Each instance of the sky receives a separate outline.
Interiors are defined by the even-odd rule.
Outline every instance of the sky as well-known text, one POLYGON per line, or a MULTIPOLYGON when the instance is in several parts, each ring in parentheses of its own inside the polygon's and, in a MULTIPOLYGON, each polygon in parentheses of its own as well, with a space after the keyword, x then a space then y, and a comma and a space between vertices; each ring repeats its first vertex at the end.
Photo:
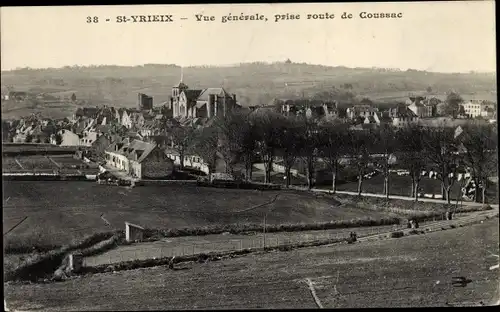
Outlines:
POLYGON ((110 65, 175 64, 183 66, 198 65, 224 65, 258 61, 270 62, 287 60, 331 66, 399 68, 443 72, 496 71, 495 16, 494 1, 452 1, 446 2, 395 3, 239 4, 187 5, 162 5, 34 7, 1 7, 1 70, 8 70, 20 67, 42 68, 78 65, 110 65), (142 15, 172 15, 174 22, 152 23, 116 23, 117 16, 142 15), (222 24, 221 16, 263 14, 268 21, 230 21, 222 24), (360 12, 402 13, 401 19, 360 19, 360 12), (334 13, 334 19, 307 19, 307 14, 334 13), (275 21, 275 14, 300 15, 300 19, 275 21), (196 22, 195 14, 215 16, 215 21, 196 22), (99 17, 99 23, 87 23, 87 17, 99 17), (343 12, 352 14, 352 19, 341 19, 343 12))

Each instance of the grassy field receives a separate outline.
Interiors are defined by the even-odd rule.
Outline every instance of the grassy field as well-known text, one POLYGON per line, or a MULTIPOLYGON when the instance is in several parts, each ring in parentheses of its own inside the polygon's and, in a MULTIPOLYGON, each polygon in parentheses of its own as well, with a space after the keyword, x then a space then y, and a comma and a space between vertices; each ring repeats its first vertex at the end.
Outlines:
POLYGON ((347 201, 341 203, 333 198, 299 192, 282 192, 272 204, 251 210, 242 211, 269 202, 276 197, 277 192, 247 190, 208 188, 189 186, 159 186, 139 187, 132 189, 122 187, 99 185, 92 182, 60 182, 10 181, 3 184, 3 197, 4 228, 10 228, 27 215, 28 219, 8 235, 3 242, 9 246, 31 245, 44 246, 59 246, 97 232, 119 229, 123 230, 125 220, 149 228, 175 228, 240 223, 263 223, 264 212, 271 211, 267 217, 268 224, 325 222, 370 217, 377 219, 389 216, 387 212, 359 209, 355 203, 347 201), (111 226, 107 226, 101 215, 109 222, 111 226))
POLYGON ((318 308, 305 281, 308 277, 312 282, 319 300, 324 308, 414 307, 446 306, 447 301, 451 306, 464 305, 493 304, 500 295, 498 284, 498 271, 490 271, 489 267, 498 263, 498 258, 491 256, 498 253, 499 234, 498 219, 484 223, 452 230, 377 242, 329 247, 306 248, 287 252, 275 252, 264 254, 253 254, 242 257, 215 262, 180 264, 175 271, 159 267, 106 274, 91 275, 60 283, 46 284, 5 285, 5 298, 11 308, 33 309, 38 308, 49 311, 64 310, 196 309, 266 308, 318 308), (465 287, 452 287, 451 282, 452 276, 463 276, 473 281, 465 287))
POLYGON ((72 155, 53 155, 49 156, 39 155, 29 155, 31 156, 3 157, 2 162, 2 172, 10 173, 13 172, 46 172, 51 173, 56 170, 66 174, 71 173, 75 174, 79 171, 90 174, 98 171, 98 165, 90 165, 79 159, 75 159, 72 155))

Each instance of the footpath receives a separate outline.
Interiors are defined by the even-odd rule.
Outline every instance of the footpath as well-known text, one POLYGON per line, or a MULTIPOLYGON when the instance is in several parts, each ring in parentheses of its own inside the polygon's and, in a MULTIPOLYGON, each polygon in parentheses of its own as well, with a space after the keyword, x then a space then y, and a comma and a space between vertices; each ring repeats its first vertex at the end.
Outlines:
MULTIPOLYGON (((85 258, 83 265, 89 267, 108 264, 114 264, 125 261, 153 259, 176 256, 186 256, 204 253, 232 251, 251 248, 275 247, 290 244, 296 244, 334 239, 348 238, 351 232, 356 232, 359 242, 363 242, 384 239, 393 231, 403 231, 406 235, 411 231, 406 224, 385 226, 365 227, 326 230, 270 233, 253 233, 253 235, 239 235, 225 234, 165 238, 158 241, 119 246, 102 254, 85 258)), ((491 218, 498 214, 498 207, 492 210, 455 214, 452 220, 438 220, 421 223, 417 231, 425 233, 467 225, 491 218)))

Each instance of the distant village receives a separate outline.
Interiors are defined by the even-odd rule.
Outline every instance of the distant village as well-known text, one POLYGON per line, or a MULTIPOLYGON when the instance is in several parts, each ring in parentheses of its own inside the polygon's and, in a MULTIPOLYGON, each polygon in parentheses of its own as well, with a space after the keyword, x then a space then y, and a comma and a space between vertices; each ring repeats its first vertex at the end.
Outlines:
MULTIPOLYGON (((460 103, 460 107, 455 116, 449 116, 446 110, 447 103, 434 97, 418 96, 409 96, 406 102, 385 110, 380 110, 368 99, 364 99, 358 103, 345 108, 339 108, 336 101, 323 101, 307 99, 275 99, 266 105, 246 107, 239 106, 236 94, 232 94, 221 87, 198 89, 191 89, 182 81, 172 87, 170 101, 155 105, 153 97, 138 92, 136 108, 118 108, 106 106, 94 107, 80 107, 70 116, 57 120, 45 118, 38 114, 18 119, 2 120, 2 141, 16 143, 47 143, 60 146, 77 146, 91 154, 94 159, 138 178, 144 177, 149 169, 151 175, 161 175, 162 164, 148 168, 140 166, 142 162, 151 157, 157 160, 167 158, 174 162, 180 163, 179 154, 174 148, 176 143, 172 139, 172 129, 185 127, 202 128, 208 125, 218 116, 225 116, 235 111, 246 112, 250 114, 273 112, 288 116, 301 116, 321 122, 331 122, 338 120, 350 123, 352 129, 368 129, 388 125, 399 127, 419 123, 429 126, 445 119, 461 120, 480 119, 490 123, 496 122, 496 104, 488 101, 474 100, 460 103)), ((10 91, 2 96, 2 100, 24 101, 32 95, 26 92, 10 91)), ((78 101, 76 95, 62 92, 60 98, 54 97, 53 101, 78 101)), ((195 167, 201 168, 205 165, 200 158, 183 156, 188 160, 196 163, 195 167)), ((43 94, 38 96, 47 99, 43 94)))

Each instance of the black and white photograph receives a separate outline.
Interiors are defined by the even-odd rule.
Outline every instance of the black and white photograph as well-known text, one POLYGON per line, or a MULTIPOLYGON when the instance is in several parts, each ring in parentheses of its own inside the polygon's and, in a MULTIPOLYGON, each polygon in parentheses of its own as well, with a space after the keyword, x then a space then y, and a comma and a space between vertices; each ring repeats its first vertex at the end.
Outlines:
POLYGON ((0 7, 4 311, 96 311, 468 307, 500 305, 498 148, 495 1, 480 1, 315 3, 16 6, 0 7))

